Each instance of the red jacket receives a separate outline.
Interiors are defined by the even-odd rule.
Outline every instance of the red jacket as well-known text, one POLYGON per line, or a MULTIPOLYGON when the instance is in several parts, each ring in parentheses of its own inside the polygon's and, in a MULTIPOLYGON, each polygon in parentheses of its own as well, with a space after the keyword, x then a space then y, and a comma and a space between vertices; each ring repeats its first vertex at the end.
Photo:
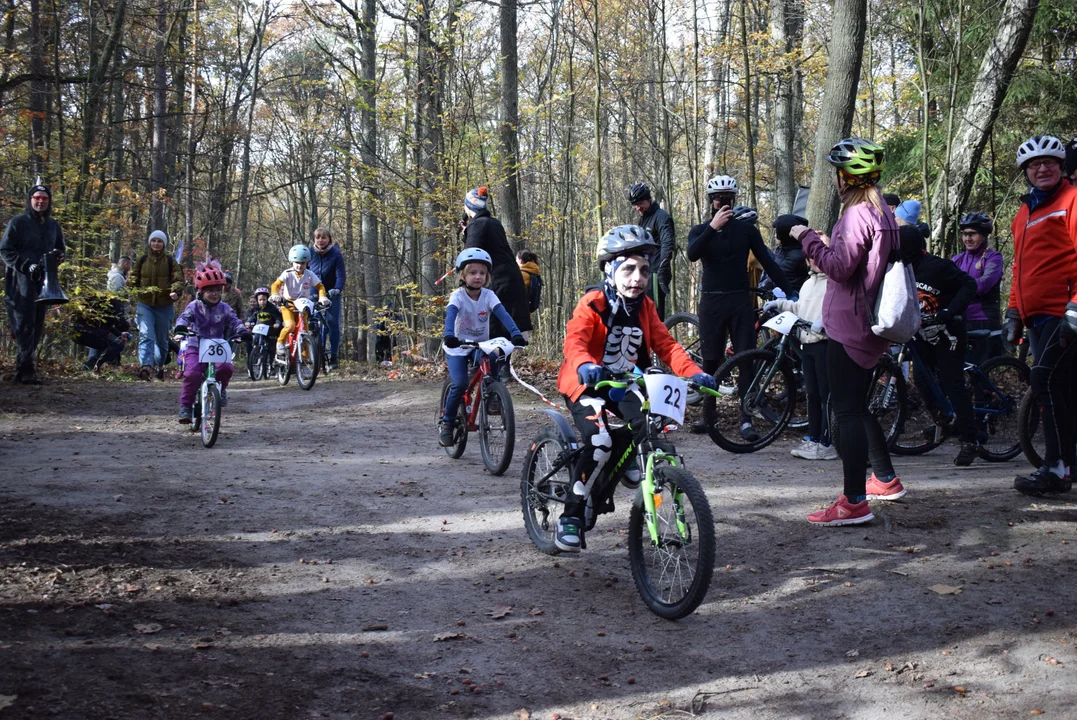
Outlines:
MULTIPOLYGON (((591 290, 580 299, 567 326, 563 350, 565 359, 560 369, 557 383, 558 391, 572 400, 578 399, 586 389, 585 385, 580 384, 577 373, 579 367, 587 362, 601 365, 608 331, 603 319, 607 311, 607 301, 602 290, 591 290)), ((689 377, 702 371, 690 358, 685 350, 671 335, 658 316, 654 302, 648 297, 644 297, 638 309, 644 344, 639 349, 640 368, 648 367, 652 351, 678 376, 689 377)))
POLYGON ((1067 302, 1077 302, 1077 188, 1063 180, 1063 185, 1046 203, 1030 213, 1028 203, 1022 204, 1012 224, 1014 243, 1013 279, 1008 307, 1018 309, 1023 320, 1036 315, 1063 317, 1067 302))

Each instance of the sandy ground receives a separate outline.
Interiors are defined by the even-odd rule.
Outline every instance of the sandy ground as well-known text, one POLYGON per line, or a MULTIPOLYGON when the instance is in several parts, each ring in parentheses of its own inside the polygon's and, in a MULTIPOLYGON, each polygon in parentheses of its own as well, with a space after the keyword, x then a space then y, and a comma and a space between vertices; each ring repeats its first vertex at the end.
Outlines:
POLYGON ((631 493, 621 489, 616 513, 602 517, 582 556, 553 558, 535 551, 523 530, 518 494, 523 447, 545 421, 536 401, 516 385, 519 449, 507 475, 493 478, 483 471, 476 442, 455 462, 436 447, 433 417, 440 387, 438 382, 374 382, 326 378, 311 391, 237 380, 217 446, 209 451, 174 421, 177 383, 55 382, 42 388, 0 386, 0 718, 42 718, 478 718, 958 718, 1077 717, 1076 497, 1033 502, 1010 489, 1021 462, 952 467, 953 444, 920 458, 895 459, 910 493, 901 503, 876 504, 873 524, 849 529, 810 528, 803 519, 840 490, 838 463, 809 463, 789 457, 793 436, 755 455, 730 456, 700 436, 673 436, 714 507, 720 555, 708 598, 695 614, 675 624, 652 616, 636 594, 623 545, 631 493), (961 590, 939 595, 940 584, 961 590))

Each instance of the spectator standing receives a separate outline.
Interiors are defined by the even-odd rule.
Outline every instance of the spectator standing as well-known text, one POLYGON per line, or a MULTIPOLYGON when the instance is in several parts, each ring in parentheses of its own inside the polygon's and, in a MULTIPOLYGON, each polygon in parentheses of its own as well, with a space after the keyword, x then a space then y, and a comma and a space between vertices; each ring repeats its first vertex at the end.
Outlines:
MULTIPOLYGON (((491 289, 501 302, 520 331, 525 332, 532 330, 525 286, 502 224, 490 215, 488 208, 489 193, 487 187, 479 187, 469 191, 464 198, 464 210, 469 219, 465 233, 465 248, 478 248, 486 251, 492 259, 492 276, 491 289)), ((510 337, 510 333, 495 316, 491 321, 490 337, 510 337)))
POLYGON ((666 297, 669 295, 672 278, 672 264, 676 250, 674 221, 668 212, 653 200, 651 190, 646 183, 634 183, 626 193, 627 199, 639 216, 638 225, 648 231, 658 247, 657 255, 654 259, 656 271, 652 274, 646 295, 654 300, 661 320, 665 318, 666 297))
MULTIPOLYGON (((1001 254, 990 247, 989 239, 993 229, 993 222, 985 213, 971 212, 960 218, 959 227, 965 251, 953 257, 953 262, 976 282, 976 295, 965 311, 966 327, 968 331, 1001 329, 1000 289, 1004 260, 1001 254)), ((1003 354, 1001 338, 996 336, 972 343, 965 359, 978 365, 988 358, 1003 354)))
POLYGON ((326 315, 328 334, 328 348, 329 354, 328 369, 332 370, 338 368, 338 356, 341 332, 342 293, 346 283, 346 272, 343 254, 338 244, 334 243, 329 229, 321 227, 315 230, 313 236, 313 253, 309 268, 319 278, 326 289, 331 302, 326 315))
POLYGON ((166 250, 168 238, 164 231, 156 230, 149 235, 147 242, 147 252, 136 261, 132 270, 130 282, 133 287, 138 289, 136 312, 136 320, 140 335, 138 351, 140 365, 139 378, 149 380, 154 373, 159 380, 164 378, 164 366, 169 356, 169 331, 175 312, 173 303, 184 289, 182 268, 166 250))

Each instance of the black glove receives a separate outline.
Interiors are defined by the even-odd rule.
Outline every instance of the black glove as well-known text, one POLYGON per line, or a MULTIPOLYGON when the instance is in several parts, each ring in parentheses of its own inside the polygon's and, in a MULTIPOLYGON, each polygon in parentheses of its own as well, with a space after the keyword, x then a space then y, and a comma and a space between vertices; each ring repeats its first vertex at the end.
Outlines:
POLYGON ((513 344, 518 347, 525 347, 529 345, 528 339, 527 341, 522 334, 516 334, 511 336, 511 340, 513 344))
POLYGON ((27 273, 33 282, 42 282, 44 275, 44 270, 42 266, 37 264, 30 264, 27 268, 27 273))
POLYGON ((1070 344, 1077 336, 1077 302, 1068 302, 1065 313, 1059 326, 1060 340, 1060 344, 1064 347, 1070 344))
POLYGON ((244 342, 251 342, 253 339, 253 333, 245 331, 245 332, 240 333, 240 339, 244 342))
POLYGON ((460 347, 461 341, 456 336, 452 335, 445 335, 443 339, 443 343, 447 348, 454 349, 460 347))
POLYGON ((174 334, 181 335, 189 334, 188 327, 184 325, 177 325, 174 330, 174 334))
POLYGON ((937 311, 935 315, 936 321, 945 325, 949 326, 953 320, 954 316, 953 312, 948 308, 942 308, 937 311))
POLYGON ((1011 308, 1006 311, 1005 316, 1006 320, 1004 325, 1006 341, 1013 345, 1017 344, 1021 338, 1023 333, 1023 324, 1020 316, 1020 312, 1015 308, 1011 308))

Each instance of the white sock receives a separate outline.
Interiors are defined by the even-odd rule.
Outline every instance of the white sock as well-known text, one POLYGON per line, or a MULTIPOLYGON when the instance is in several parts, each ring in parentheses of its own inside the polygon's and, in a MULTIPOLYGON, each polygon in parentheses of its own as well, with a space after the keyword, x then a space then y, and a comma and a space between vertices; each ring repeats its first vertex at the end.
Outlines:
POLYGON ((1069 469, 1060 459, 1058 462, 1051 470, 1055 475, 1061 479, 1063 479, 1069 475, 1069 469))

